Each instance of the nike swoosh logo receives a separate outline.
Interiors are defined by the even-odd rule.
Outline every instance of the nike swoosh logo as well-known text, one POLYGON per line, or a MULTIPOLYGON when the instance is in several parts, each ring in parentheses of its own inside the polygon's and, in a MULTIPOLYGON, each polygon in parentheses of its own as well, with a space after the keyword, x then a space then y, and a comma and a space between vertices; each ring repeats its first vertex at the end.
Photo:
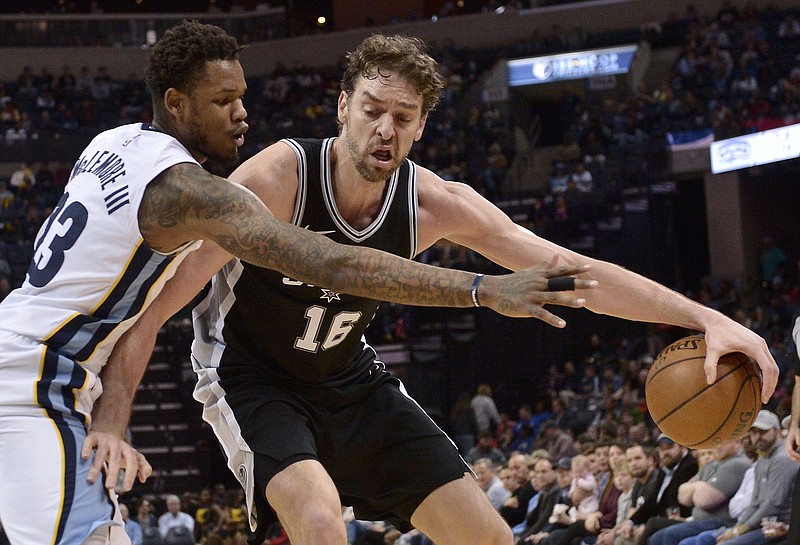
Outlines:
MULTIPOLYGON (((334 230, 328 230, 324 231, 310 231, 317 234, 323 234, 323 235, 336 233, 336 231, 334 230)), ((310 225, 306 225, 304 228, 307 230, 309 230, 310 225)))

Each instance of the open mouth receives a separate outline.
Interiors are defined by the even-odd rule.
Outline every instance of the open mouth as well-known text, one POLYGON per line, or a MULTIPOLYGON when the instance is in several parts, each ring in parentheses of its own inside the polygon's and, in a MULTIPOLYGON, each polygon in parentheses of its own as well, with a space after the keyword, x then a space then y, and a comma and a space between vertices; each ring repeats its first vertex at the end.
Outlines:
POLYGON ((234 143, 238 148, 244 144, 244 136, 247 131, 249 127, 245 124, 243 127, 235 132, 233 136, 234 143))
POLYGON ((392 157, 392 153, 388 150, 378 150, 371 153, 371 155, 379 161, 383 162, 387 162, 391 161, 392 157))

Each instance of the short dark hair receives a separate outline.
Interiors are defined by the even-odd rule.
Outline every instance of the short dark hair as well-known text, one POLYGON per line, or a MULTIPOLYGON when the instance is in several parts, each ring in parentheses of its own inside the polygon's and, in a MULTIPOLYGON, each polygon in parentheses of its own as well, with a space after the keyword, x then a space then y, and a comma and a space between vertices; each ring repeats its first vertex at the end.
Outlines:
POLYGON ((375 34, 363 40, 356 50, 347 54, 347 65, 341 81, 341 89, 350 97, 355 89, 358 76, 368 79, 374 79, 387 73, 394 72, 411 83, 422 98, 422 114, 425 115, 435 107, 441 97, 445 82, 438 70, 438 63, 427 53, 425 44, 420 39, 401 35, 389 36, 375 34))
POLYGON ((238 58, 238 53, 244 48, 239 46, 235 38, 229 35, 221 27, 185 20, 179 24, 167 30, 163 36, 153 47, 146 70, 146 82, 152 94, 154 108, 163 107, 163 97, 167 89, 174 88, 190 93, 204 71, 206 62, 222 60, 233 60, 238 58))

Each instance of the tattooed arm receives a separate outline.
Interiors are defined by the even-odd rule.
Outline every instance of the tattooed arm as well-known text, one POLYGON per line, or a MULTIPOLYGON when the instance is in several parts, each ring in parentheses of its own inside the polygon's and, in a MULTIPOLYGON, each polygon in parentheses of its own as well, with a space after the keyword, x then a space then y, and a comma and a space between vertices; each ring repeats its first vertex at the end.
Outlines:
MULTIPOLYGON (((148 187, 138 214, 142 235, 150 246, 161 251, 170 251, 191 240, 212 240, 231 254, 254 265, 277 270, 290 277, 345 293, 398 303, 429 306, 472 307, 471 288, 475 274, 429 266, 374 249, 336 244, 325 237, 277 220, 253 193, 242 187, 210 174, 197 165, 187 163, 173 166, 157 177, 148 187)), ((509 316, 533 316, 559 327, 564 322, 543 309, 542 304, 581 306, 584 301, 571 292, 548 292, 546 288, 548 278, 579 273, 586 269, 581 265, 557 267, 552 264, 545 264, 511 275, 488 277, 481 283, 479 297, 482 304, 509 316)), ((578 280, 578 289, 593 287, 589 282, 578 280)))
MULTIPOLYGON (((138 215, 140 230, 148 246, 163 252, 169 252, 192 240, 205 240, 200 249, 187 256, 162 292, 125 335, 120 338, 101 374, 105 390, 94 406, 91 428, 83 444, 82 455, 87 460, 95 450, 88 480, 94 483, 106 467, 106 488, 115 488, 121 467, 128 468, 120 489, 129 490, 136 476, 143 481, 151 472, 150 466, 138 452, 122 441, 136 389, 146 368, 160 325, 175 312, 187 304, 213 274, 234 255, 257 266, 275 269, 290 277, 340 292, 407 304, 467 307, 472 305, 471 289, 475 274, 433 267, 369 248, 336 244, 325 237, 277 220, 258 197, 245 188, 212 175, 195 164, 179 164, 168 169, 151 182, 146 190, 138 215)), ((546 288, 548 278, 583 273, 586 267, 576 265, 557 267, 553 261, 512 274, 486 278, 480 285, 479 300, 486 306, 511 316, 534 316, 560 328, 566 324, 541 307, 545 302, 580 307, 584 301, 571 292, 548 292, 546 288)), ((594 287, 597 283, 578 279, 575 284, 578 289, 594 287)))

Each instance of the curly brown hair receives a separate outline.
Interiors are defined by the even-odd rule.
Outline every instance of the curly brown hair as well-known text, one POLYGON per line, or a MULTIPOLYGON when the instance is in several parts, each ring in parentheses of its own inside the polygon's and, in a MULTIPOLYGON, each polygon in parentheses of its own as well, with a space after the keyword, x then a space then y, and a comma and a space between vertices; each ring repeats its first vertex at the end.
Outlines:
POLYGON ((347 65, 341 83, 341 89, 350 97, 354 91, 358 78, 372 79, 394 73, 409 82, 422 97, 422 115, 428 114, 434 108, 440 99, 445 82, 438 70, 438 63, 427 53, 425 44, 420 39, 401 35, 387 36, 376 34, 363 40, 356 50, 347 54, 347 65))
POLYGON ((169 29, 155 45, 149 58, 146 73, 146 82, 152 94, 154 107, 158 108, 163 107, 163 97, 167 89, 174 88, 189 93, 202 75, 207 62, 222 60, 233 60, 238 58, 238 53, 244 48, 239 46, 235 38, 229 35, 221 27, 184 20, 183 22, 169 29))

